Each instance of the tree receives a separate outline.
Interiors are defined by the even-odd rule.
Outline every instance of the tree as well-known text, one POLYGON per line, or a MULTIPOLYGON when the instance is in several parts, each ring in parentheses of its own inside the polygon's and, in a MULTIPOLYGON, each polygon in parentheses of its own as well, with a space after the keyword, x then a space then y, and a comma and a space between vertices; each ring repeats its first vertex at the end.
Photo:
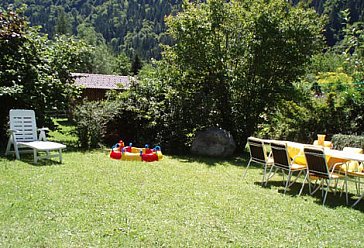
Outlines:
POLYGON ((78 38, 82 39, 89 45, 93 48, 91 54, 90 52, 91 67, 89 67, 87 71, 82 71, 84 72, 106 74, 111 74, 120 72, 118 67, 117 69, 117 63, 118 63, 117 59, 111 51, 102 35, 95 31, 94 27, 90 25, 84 24, 80 24, 77 29, 78 29, 78 38))
POLYGON ((343 26, 343 37, 341 41, 336 43, 336 45, 313 57, 308 72, 296 86, 298 92, 294 101, 283 101, 280 107, 277 108, 275 112, 269 113, 266 117, 265 122, 260 125, 260 135, 267 136, 277 139, 284 139, 300 141, 305 143, 312 142, 316 137, 316 133, 325 133, 330 137, 335 134, 339 133, 346 134, 362 134, 363 130, 364 100, 364 88, 362 82, 364 78, 364 34, 363 23, 359 22, 350 23, 350 12, 347 10, 341 12, 341 19, 344 21, 343 26))
MULTIPOLYGON (((68 106, 70 99, 79 93, 74 85, 70 75, 70 71, 83 66, 83 58, 89 57, 84 54, 88 51, 84 44, 71 39, 56 39, 56 41, 49 41, 46 36, 40 35, 37 28, 31 28, 23 16, 24 7, 15 11, 10 8, 0 12, 0 100, 1 104, 0 109, 0 126, 2 131, 5 126, 9 109, 14 108, 30 108, 36 111, 38 119, 38 124, 42 125, 47 117, 46 111, 58 109, 63 109, 68 106)), ((1 132, 1 136, 5 136, 5 132, 1 132)))
POLYGON ((69 34, 68 35, 72 34, 72 26, 71 19, 68 14, 67 14, 62 6, 60 6, 58 10, 58 14, 55 29, 55 33, 60 35, 64 34, 63 35, 69 34))
POLYGON ((132 62, 131 67, 131 71, 133 75, 138 75, 139 70, 142 68, 142 63, 138 55, 139 54, 135 54, 135 55, 132 62))
POLYGON ((131 66, 131 64, 130 60, 125 53, 120 53, 117 58, 117 67, 116 71, 121 75, 125 75, 123 76, 129 75, 130 70, 131 66))
POLYGON ((168 17, 167 21, 169 34, 175 39, 175 45, 167 46, 164 54, 169 68, 167 77, 174 90, 174 96, 170 98, 173 108, 170 119, 174 121, 175 129, 184 132, 186 136, 208 126, 218 126, 230 131, 241 146, 245 142, 247 137, 253 133, 264 114, 274 109, 279 99, 290 99, 294 97, 292 93, 294 89, 292 83, 298 79, 305 71, 305 65, 313 54, 317 53, 321 47, 322 41, 322 21, 314 11, 300 6, 292 6, 284 0, 274 0, 268 1, 262 0, 228 1, 211 0, 206 3, 185 2, 183 11, 177 15, 168 17))

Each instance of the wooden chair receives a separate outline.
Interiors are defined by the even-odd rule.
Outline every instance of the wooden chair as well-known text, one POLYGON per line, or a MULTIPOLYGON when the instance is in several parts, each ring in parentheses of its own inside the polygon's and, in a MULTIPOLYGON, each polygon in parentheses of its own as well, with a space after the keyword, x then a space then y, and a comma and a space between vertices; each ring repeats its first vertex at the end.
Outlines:
MULTIPOLYGON (((358 161, 353 160, 349 161, 348 161, 341 165, 339 169, 338 168, 338 173, 343 174, 347 176, 347 181, 352 181, 354 182, 356 187, 357 193, 360 197, 354 204, 353 206, 354 206, 359 202, 362 197, 363 199, 363 195, 360 191, 360 187, 363 183, 360 179, 364 178, 364 174, 362 173, 358 173, 356 172, 361 172, 363 169, 363 163, 359 163, 358 161)), ((343 150, 345 152, 363 154, 363 150, 362 148, 348 147, 344 147, 343 150)))
POLYGON ((6 150, 5 155, 11 154, 15 154, 16 159, 20 159, 20 152, 33 152, 34 156, 34 163, 37 164, 38 160, 43 159, 49 159, 52 157, 59 157, 60 162, 62 163, 62 149, 66 149, 66 146, 62 144, 54 142, 50 142, 46 140, 46 136, 45 131, 49 129, 45 128, 37 129, 36 123, 35 114, 33 110, 13 109, 9 111, 10 123, 10 127, 9 131, 10 135, 7 146, 6 150), (47 154, 44 156, 38 156, 38 152, 44 152, 47 154), (51 150, 57 152, 57 154, 50 154, 51 150), (14 149, 11 150, 12 145, 14 149))

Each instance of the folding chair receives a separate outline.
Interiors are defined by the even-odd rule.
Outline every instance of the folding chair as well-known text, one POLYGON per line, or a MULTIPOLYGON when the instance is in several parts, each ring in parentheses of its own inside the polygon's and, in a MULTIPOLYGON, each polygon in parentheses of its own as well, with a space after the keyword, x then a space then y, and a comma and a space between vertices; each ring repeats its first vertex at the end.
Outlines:
POLYGON ((264 168, 262 183, 263 184, 266 179, 267 166, 271 165, 273 162, 272 158, 268 157, 266 151, 263 140, 252 137, 249 137, 247 142, 249 147, 250 157, 248 164, 244 172, 243 177, 244 179, 245 177, 248 169, 251 163, 253 162, 264 165, 263 166, 263 170, 264 168))
MULTIPOLYGON (((283 172, 283 178, 286 170, 288 173, 287 179, 285 184, 284 195, 286 192, 288 187, 290 187, 297 179, 301 174, 301 173, 306 171, 307 169, 305 165, 303 165, 295 164, 289 157, 287 149, 287 145, 284 141, 284 143, 271 142, 271 150, 273 157, 273 163, 268 175, 268 179, 272 177, 279 169, 283 172), (298 172, 298 174, 293 182, 291 182, 291 177, 294 172, 298 172), (275 171, 272 170, 275 169, 275 171)), ((267 179, 266 184, 269 183, 267 179)))
POLYGON ((52 157, 59 157, 60 162, 62 163, 62 149, 66 149, 65 145, 59 143, 46 141, 46 136, 45 131, 49 129, 45 128, 37 129, 36 123, 35 114, 33 110, 13 109, 9 111, 10 123, 10 127, 9 131, 10 135, 7 146, 6 150, 5 155, 11 154, 15 154, 16 159, 20 159, 20 152, 33 152, 34 156, 34 163, 37 164, 38 160, 43 159, 49 159, 52 157), (44 152, 47 154, 44 156, 38 156, 38 152, 44 152), (51 150, 57 152, 57 154, 50 154, 51 150), (13 145, 14 150, 10 150, 13 145), (37 132, 40 132, 38 137, 37 132))
MULTIPOLYGON (((361 172, 363 167, 363 166, 362 162, 360 167, 360 162, 351 160, 344 163, 338 171, 341 174, 345 174, 347 177, 347 181, 353 181, 355 184, 357 192, 357 195, 360 196, 358 200, 354 203, 352 207, 353 207, 363 198, 364 194, 363 192, 363 195, 360 191, 360 187, 362 183, 363 185, 363 181, 361 181, 361 178, 364 178, 364 174, 362 173, 356 173, 357 171, 361 172)), ((344 147, 343 150, 345 152, 363 154, 363 150, 362 148, 348 147, 344 147)))
POLYGON ((335 164, 331 170, 328 169, 326 158, 323 148, 311 147, 304 147, 304 153, 306 158, 307 166, 308 173, 307 173, 301 189, 301 193, 307 180, 309 186, 309 190, 310 194, 314 194, 317 190, 321 188, 322 189, 323 203, 324 206, 329 188, 332 180, 335 180, 335 194, 336 192, 337 184, 339 179, 344 180, 345 184, 346 196, 346 204, 348 204, 347 176, 346 175, 342 175, 334 172, 337 165, 342 164, 340 163, 335 164), (311 191, 311 177, 322 181, 320 183, 312 193, 311 191), (325 193, 324 190, 324 185, 326 182, 325 193))

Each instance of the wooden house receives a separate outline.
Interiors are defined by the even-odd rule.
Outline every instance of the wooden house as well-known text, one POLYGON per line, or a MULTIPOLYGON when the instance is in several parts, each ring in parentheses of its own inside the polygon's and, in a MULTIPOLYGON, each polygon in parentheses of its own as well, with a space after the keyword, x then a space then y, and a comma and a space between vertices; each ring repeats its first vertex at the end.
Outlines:
POLYGON ((84 89, 82 93, 83 98, 87 98, 89 100, 100 100, 105 99, 106 92, 109 90, 118 90, 122 91, 128 89, 130 85, 130 81, 128 76, 108 75, 100 74, 78 73, 71 73, 75 80, 75 84, 83 87, 84 89))

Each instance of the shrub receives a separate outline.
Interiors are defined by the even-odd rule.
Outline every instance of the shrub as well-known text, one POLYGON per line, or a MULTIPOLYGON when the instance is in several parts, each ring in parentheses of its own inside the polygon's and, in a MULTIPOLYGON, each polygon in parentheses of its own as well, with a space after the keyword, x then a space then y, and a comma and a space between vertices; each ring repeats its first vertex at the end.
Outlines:
POLYGON ((341 150, 345 147, 352 147, 363 148, 364 150, 364 136, 351 135, 335 134, 331 139, 335 149, 337 149, 341 150))
POLYGON ((76 125, 76 129, 79 140, 81 147, 86 148, 97 148, 102 141, 105 135, 107 123, 114 117, 115 107, 113 102, 86 102, 76 107, 75 114, 76 125))
POLYGON ((120 93, 116 92, 112 92, 109 96, 108 101, 113 103, 118 108, 115 108, 115 117, 107 125, 106 142, 109 144, 119 139, 138 145, 150 144, 151 145, 162 145, 164 150, 172 133, 172 128, 168 124, 168 106, 166 98, 168 87, 162 83, 162 81, 156 78, 157 69, 147 66, 141 70, 138 77, 138 81, 133 81, 128 91, 120 93))

